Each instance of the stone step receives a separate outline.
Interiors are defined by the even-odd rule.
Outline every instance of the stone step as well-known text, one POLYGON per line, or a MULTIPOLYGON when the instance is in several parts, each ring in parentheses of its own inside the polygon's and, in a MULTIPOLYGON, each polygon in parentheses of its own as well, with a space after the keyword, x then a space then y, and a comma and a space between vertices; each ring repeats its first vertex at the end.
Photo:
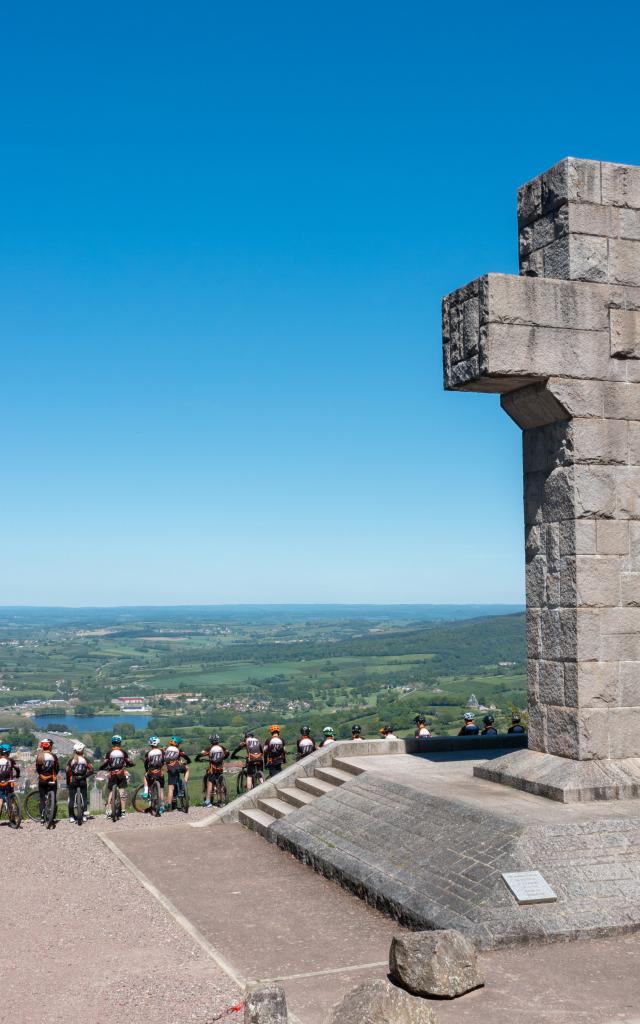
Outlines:
POLYGON ((295 807, 303 807, 314 800, 315 796, 302 790, 297 786, 285 787, 278 790, 278 796, 295 807))
POLYGON ((363 774, 366 770, 361 764, 355 762, 350 758, 342 757, 338 757, 333 759, 333 766, 343 771, 351 776, 363 774))
POLYGON ((345 783, 353 780, 353 774, 335 766, 321 766, 315 768, 314 773, 315 778, 337 785, 341 785, 345 783))
POLYGON ((323 795, 336 789, 336 785, 320 779, 311 777, 306 777, 297 779, 296 785, 306 792, 312 794, 314 797, 323 795))
POLYGON ((277 819, 284 817, 294 810, 293 805, 284 800, 277 797, 269 798, 258 798, 258 808, 277 819))
POLYGON ((266 837, 269 826, 273 825, 276 820, 272 815, 259 809, 251 808, 240 810, 238 816, 240 823, 249 828, 256 831, 264 837, 266 837))

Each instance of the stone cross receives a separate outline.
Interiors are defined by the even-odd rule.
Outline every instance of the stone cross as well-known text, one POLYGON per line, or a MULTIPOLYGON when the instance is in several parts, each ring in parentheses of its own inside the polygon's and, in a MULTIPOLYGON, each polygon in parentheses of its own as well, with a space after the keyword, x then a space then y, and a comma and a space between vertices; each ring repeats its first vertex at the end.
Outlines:
POLYGON ((518 198, 520 276, 489 274, 450 294, 443 301, 444 384, 447 389, 500 393, 502 407, 523 430, 529 713, 529 750, 517 751, 475 770, 478 775, 563 800, 640 796, 640 167, 569 158, 520 188, 518 198))

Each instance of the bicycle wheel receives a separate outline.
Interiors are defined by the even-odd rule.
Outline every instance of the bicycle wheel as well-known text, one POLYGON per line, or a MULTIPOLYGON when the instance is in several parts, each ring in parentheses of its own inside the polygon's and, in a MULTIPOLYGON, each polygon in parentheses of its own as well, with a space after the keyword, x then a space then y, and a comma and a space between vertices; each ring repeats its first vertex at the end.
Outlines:
POLYGON ((247 771, 245 767, 238 773, 236 785, 237 789, 237 795, 242 796, 246 792, 247 786, 247 771))
POLYGON ((24 801, 24 809, 29 819, 36 822, 42 823, 43 819, 40 811, 39 796, 38 790, 32 790, 27 796, 24 801))
POLYGON ((188 788, 182 778, 180 780, 179 790, 177 800, 178 809, 187 814, 189 810, 189 797, 188 788))
POLYGON ((7 796, 8 816, 10 827, 17 829, 20 828, 21 822, 21 810, 19 800, 15 793, 12 793, 7 796))
POLYGON ((149 808, 149 799, 143 799, 142 795, 145 789, 145 785, 141 783, 135 790, 133 796, 133 804, 134 810, 138 813, 145 813, 149 808))
POLYGON ((114 784, 112 791, 112 821, 115 822, 122 816, 122 805, 119 787, 114 784))
POLYGON ((156 817, 160 816, 160 786, 157 781, 152 783, 149 789, 151 813, 156 817))
POLYGON ((85 809, 85 804, 81 790, 77 787, 74 799, 74 803, 73 807, 75 820, 78 825, 82 825, 83 824, 85 809))
POLYGON ((47 793, 45 802, 44 819, 47 829, 55 827, 57 804, 55 790, 51 789, 47 793))

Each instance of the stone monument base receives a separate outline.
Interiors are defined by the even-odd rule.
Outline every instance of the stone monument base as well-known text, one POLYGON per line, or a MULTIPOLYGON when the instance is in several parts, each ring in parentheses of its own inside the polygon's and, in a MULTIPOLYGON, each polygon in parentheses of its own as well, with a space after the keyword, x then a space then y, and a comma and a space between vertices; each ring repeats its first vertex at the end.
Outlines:
POLYGON ((380 771, 368 771, 280 819, 265 830, 266 838, 412 929, 457 929, 483 948, 611 935, 640 930, 640 803, 574 804, 563 809, 555 802, 493 785, 473 777, 470 766, 436 764, 418 761, 404 786, 380 771), (556 897, 554 901, 520 905, 502 875, 515 872, 539 872, 556 897))
POLYGON ((583 801, 628 799, 640 797, 640 758, 611 759, 578 761, 528 749, 523 749, 509 753, 496 759, 474 767, 474 776, 566 803, 583 801))

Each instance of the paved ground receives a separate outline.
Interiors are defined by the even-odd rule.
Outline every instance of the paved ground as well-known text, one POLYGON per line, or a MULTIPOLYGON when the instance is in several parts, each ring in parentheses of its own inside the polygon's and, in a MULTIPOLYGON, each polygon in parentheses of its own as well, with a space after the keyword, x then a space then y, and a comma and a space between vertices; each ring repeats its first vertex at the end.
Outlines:
MULTIPOLYGON (((239 990, 230 979, 98 839, 97 830, 139 836, 150 852, 157 836, 170 843, 183 816, 173 813, 158 821, 134 814, 113 825, 100 818, 79 827, 62 820, 53 832, 27 821, 18 832, 0 823, 0 840, 4 860, 3 924, 6 940, 5 965, 2 982, 2 1000, 14 1024, 30 1024, 44 1018, 51 1024, 64 1024, 77 1015, 100 1024, 145 1024, 166 1019, 168 1007, 179 1005, 179 1019, 190 1024, 207 1024, 239 998, 239 990)), ((239 1019, 236 1014, 222 1017, 223 1024, 239 1019)))
MULTIPOLYGON (((167 832, 151 850, 143 835, 122 831, 114 838, 119 849, 222 954, 234 970, 246 977, 283 978, 290 1006, 302 1024, 323 1024, 329 1007, 365 977, 385 977, 389 940, 397 926, 362 902, 238 825, 222 825, 202 831, 184 828, 172 836, 167 832), (183 870, 182 858, 189 860, 188 876, 183 870)), ((640 1024, 640 1008, 636 990, 637 963, 640 957, 640 935, 613 939, 583 941, 529 949, 511 949, 481 955, 488 980, 487 987, 453 1002, 432 1002, 443 1024, 514 1024, 623 1024, 640 1024)))

